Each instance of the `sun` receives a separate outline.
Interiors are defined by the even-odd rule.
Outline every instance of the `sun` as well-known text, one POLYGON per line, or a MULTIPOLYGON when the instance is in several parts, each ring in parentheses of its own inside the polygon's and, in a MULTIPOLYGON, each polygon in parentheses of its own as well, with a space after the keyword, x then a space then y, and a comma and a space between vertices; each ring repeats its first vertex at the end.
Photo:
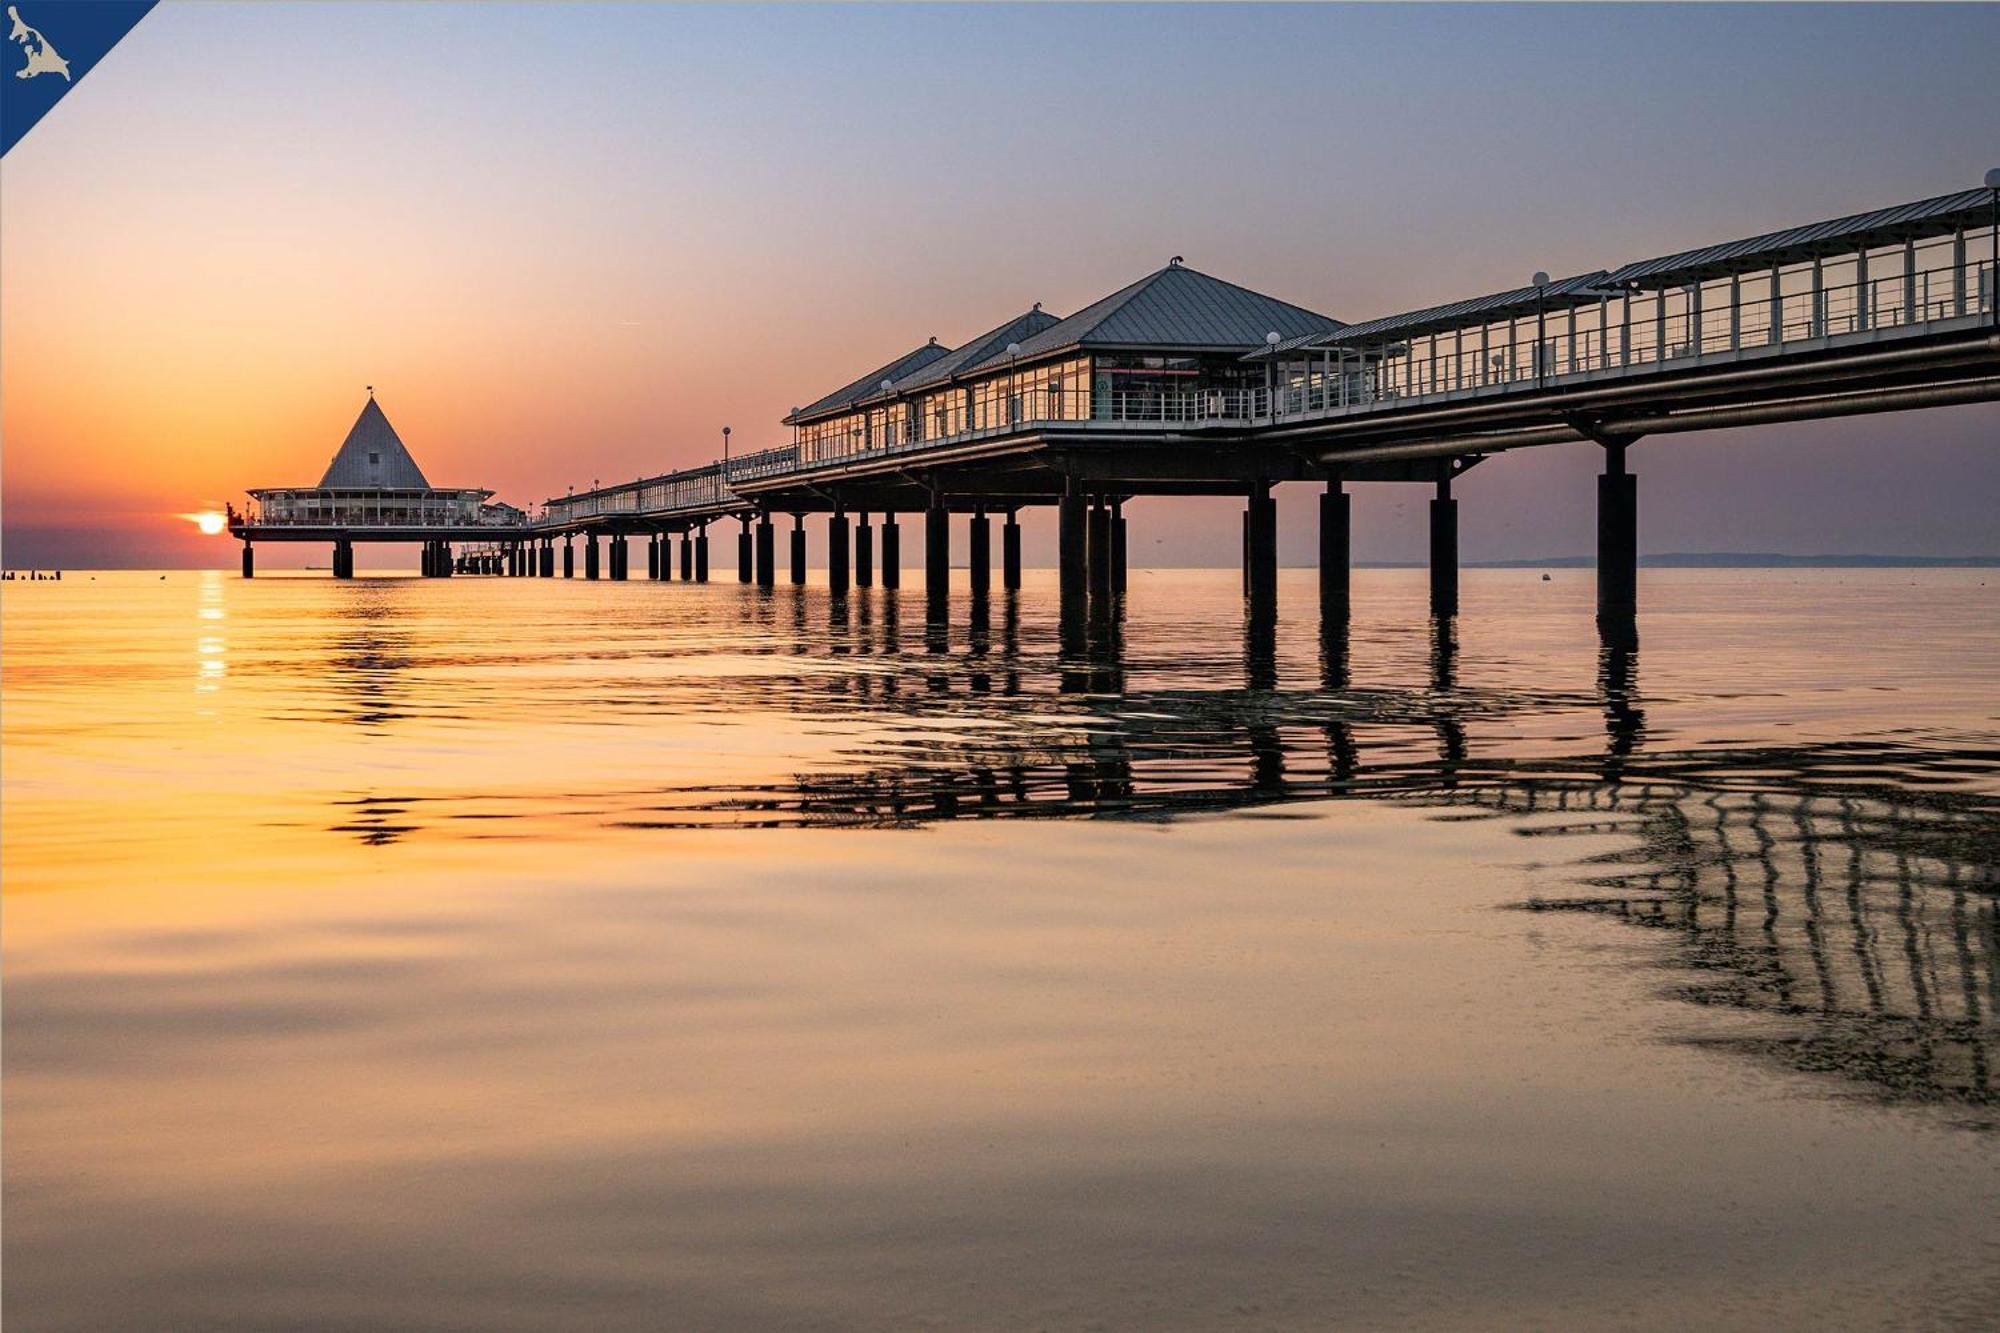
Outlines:
POLYGON ((224 531, 227 521, 223 514, 212 511, 204 511, 183 516, 195 523, 199 531, 205 535, 217 535, 224 531))

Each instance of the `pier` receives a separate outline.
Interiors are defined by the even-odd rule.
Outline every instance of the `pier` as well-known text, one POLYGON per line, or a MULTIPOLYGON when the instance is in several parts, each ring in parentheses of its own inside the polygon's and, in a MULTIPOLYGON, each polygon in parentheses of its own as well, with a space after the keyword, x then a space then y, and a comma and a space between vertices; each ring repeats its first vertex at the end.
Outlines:
POLYGON ((902 586, 903 519, 921 521, 921 583, 930 605, 945 604, 959 520, 973 596, 1020 586, 1020 511, 1038 505, 1058 511, 1059 582, 1066 612, 1093 615, 1125 593, 1127 505, 1146 496, 1241 496, 1243 592, 1252 617, 1276 614, 1277 486, 1318 485, 1321 614, 1341 620, 1348 603, 1350 485, 1398 484, 1426 490, 1432 614, 1448 619, 1458 608, 1458 475, 1511 450, 1585 441, 1602 449, 1596 531, 1598 620, 1613 642, 1636 633, 1639 497, 1636 446, 1655 435, 2000 400, 2000 171, 1985 186, 1554 279, 1537 271, 1524 286, 1352 324, 1207 275, 1178 258, 1065 318, 1035 305, 956 347, 931 338, 783 418, 790 442, 730 456, 698 466, 548 499, 533 520, 476 492, 379 490, 372 500, 342 489, 339 460, 316 492, 260 491, 261 514, 229 526, 243 540, 246 575, 256 540, 333 541, 336 573, 351 573, 353 542, 423 540, 430 571, 620 580, 633 577, 632 546, 644 544, 648 580, 709 581, 712 526, 735 536, 735 579, 769 589, 784 579, 806 581, 806 522, 824 519, 831 589, 902 586), (451 555, 452 542, 482 544, 470 564, 451 555))

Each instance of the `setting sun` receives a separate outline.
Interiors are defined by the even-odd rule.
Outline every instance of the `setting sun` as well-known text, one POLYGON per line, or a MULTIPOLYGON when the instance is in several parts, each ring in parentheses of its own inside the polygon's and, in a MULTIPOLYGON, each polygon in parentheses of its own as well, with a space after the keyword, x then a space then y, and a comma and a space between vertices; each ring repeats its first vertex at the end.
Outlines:
POLYGON ((205 535, 218 535, 224 531, 226 524, 225 515, 214 511, 204 511, 183 515, 195 524, 200 532, 205 535))

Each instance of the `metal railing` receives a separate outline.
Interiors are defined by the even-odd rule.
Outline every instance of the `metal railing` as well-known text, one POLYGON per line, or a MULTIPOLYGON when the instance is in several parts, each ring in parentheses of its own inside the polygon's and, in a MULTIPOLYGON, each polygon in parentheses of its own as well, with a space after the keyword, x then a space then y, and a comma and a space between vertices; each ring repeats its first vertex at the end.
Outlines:
POLYGON ((1945 322, 1990 317, 1995 307, 1993 261, 1970 260, 1801 290, 1750 296, 1767 278, 1607 297, 1598 303, 1514 320, 1471 325, 1388 345, 1322 348, 1285 362, 1281 389, 1268 409, 1260 404, 1254 416, 1271 420, 1375 410, 1434 398, 1547 386, 1576 377, 1645 373, 1785 350, 1816 350, 1826 339, 1918 332, 1945 322))

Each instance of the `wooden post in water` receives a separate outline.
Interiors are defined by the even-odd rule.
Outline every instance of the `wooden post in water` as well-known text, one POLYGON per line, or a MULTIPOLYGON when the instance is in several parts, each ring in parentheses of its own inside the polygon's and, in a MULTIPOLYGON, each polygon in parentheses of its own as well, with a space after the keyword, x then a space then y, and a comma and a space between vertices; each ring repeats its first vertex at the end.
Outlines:
POLYGON ((991 530, 990 521, 983 508, 978 508, 969 523, 969 586, 974 597, 986 597, 991 590, 991 530))
POLYGON ((1009 509, 1006 513, 1002 531, 1002 577, 1003 587, 1008 590, 1018 590, 1021 585, 1021 532, 1015 510, 1009 509))
POLYGON ((885 511, 881 531, 881 585, 886 589, 898 589, 900 585, 900 530, 894 510, 885 511))
POLYGON ((827 547, 827 564, 829 588, 836 594, 845 593, 849 586, 850 564, 850 521, 844 512, 838 510, 828 518, 827 547))
POLYGON ((1432 615, 1440 617, 1454 616, 1458 609, 1458 555, 1457 502, 1451 495, 1452 463, 1448 458, 1440 462, 1436 482, 1436 493, 1429 506, 1429 567, 1430 604, 1432 615))
POLYGON ((1329 480, 1320 500, 1319 555, 1319 581, 1322 620, 1328 622, 1345 621, 1349 615, 1351 590, 1351 504, 1340 477, 1329 480))

